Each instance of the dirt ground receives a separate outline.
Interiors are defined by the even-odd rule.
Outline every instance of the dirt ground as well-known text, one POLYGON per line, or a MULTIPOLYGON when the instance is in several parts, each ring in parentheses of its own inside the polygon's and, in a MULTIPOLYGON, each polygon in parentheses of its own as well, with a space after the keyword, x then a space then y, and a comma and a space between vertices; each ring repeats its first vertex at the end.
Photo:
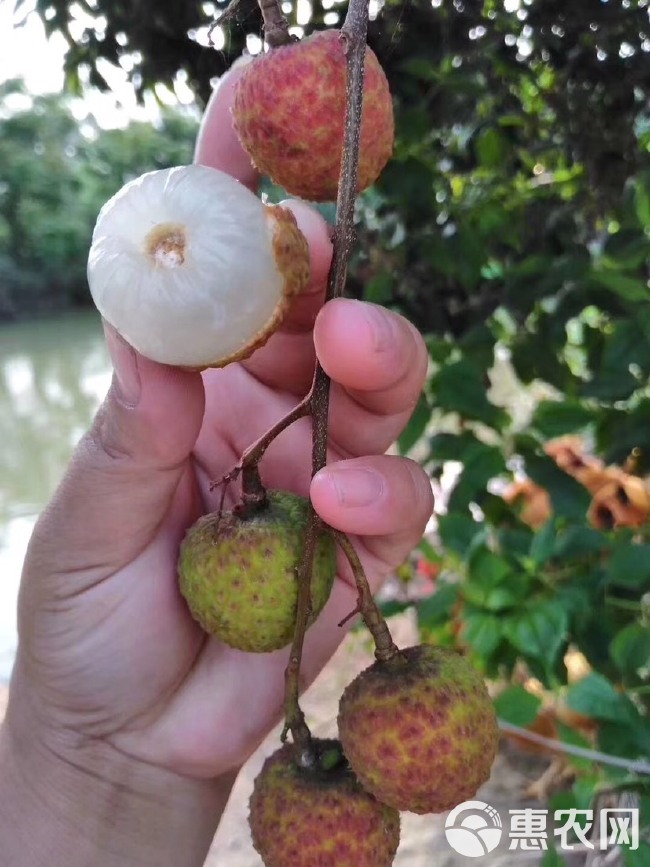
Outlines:
MULTIPOLYGON (((474 859, 469 859, 454 852, 447 842, 444 832, 445 814, 437 816, 417 816, 413 814, 402 814, 401 841, 394 867, 466 867, 470 862, 485 867, 531 867, 538 864, 543 853, 509 851, 507 833, 493 853, 474 859)), ((279 746, 279 728, 270 735, 241 771, 204 867, 261 867, 262 863, 251 844, 247 822, 247 806, 254 779, 265 757, 279 746)), ((365 634, 359 632, 348 636, 337 653, 304 697, 303 706, 313 734, 322 737, 334 736, 336 731, 335 722, 339 697, 345 686, 356 674, 373 661, 365 634)), ((491 778, 475 796, 499 810, 505 828, 509 809, 527 807, 540 808, 545 806, 536 801, 522 801, 522 791, 548 764, 544 759, 521 752, 505 743, 496 760, 491 778)), ((390 622, 398 646, 407 646, 416 640, 415 630, 407 615, 390 622)), ((7 690, 0 685, 0 720, 3 715, 7 690)), ((585 862, 574 860, 572 867, 585 862)))

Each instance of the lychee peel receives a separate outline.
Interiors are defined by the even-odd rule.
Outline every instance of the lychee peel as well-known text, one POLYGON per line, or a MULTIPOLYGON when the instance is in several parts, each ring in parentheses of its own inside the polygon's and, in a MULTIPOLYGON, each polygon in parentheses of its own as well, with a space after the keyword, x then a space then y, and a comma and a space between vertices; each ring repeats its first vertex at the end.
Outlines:
MULTIPOLYGON (((188 531, 181 545, 178 569, 180 590, 193 616, 205 631, 235 648, 250 652, 268 652, 287 646, 292 641, 296 614, 298 587, 296 570, 302 554, 309 513, 309 502, 304 498, 288 492, 268 491, 268 504, 250 517, 243 517, 237 510, 209 514, 199 519, 188 531)), ((336 569, 336 552, 332 536, 324 533, 318 538, 313 563, 311 624, 321 612, 330 594, 336 569)))
POLYGON ((222 366, 248 356, 276 331, 290 307, 291 299, 309 283, 310 265, 308 245, 289 209, 265 205, 247 188, 229 175, 206 166, 190 165, 147 173, 128 183, 102 207, 94 229, 87 268, 90 292, 101 315, 141 354, 157 362, 193 369, 222 366))
MULTIPOLYGON (((235 85, 232 114, 235 131, 256 167, 291 194, 313 201, 332 201, 336 199, 343 145, 347 73, 343 39, 339 30, 326 30, 314 34, 296 43, 272 49, 248 63, 235 85)), ((374 183, 392 154, 394 135, 393 107, 387 79, 374 52, 366 48, 363 109, 359 158, 358 192, 374 183)))
MULTIPOLYGON (((254 846, 263 859, 265 867, 391 867, 399 842, 400 821, 398 812, 379 802, 363 789, 343 759, 330 770, 299 768, 294 761, 295 749, 294 745, 285 745, 268 758, 255 782, 250 804, 249 822, 254 846)), ((340 750, 340 745, 333 741, 315 741, 315 747, 319 752, 340 750)))
POLYGON ((380 800, 399 810, 425 814, 445 811, 472 797, 488 778, 496 753, 499 736, 494 708, 482 678, 465 657, 448 649, 421 645, 400 651, 398 657, 386 664, 377 662, 364 671, 346 688, 341 699, 338 718, 339 734, 345 754, 362 785, 380 800))

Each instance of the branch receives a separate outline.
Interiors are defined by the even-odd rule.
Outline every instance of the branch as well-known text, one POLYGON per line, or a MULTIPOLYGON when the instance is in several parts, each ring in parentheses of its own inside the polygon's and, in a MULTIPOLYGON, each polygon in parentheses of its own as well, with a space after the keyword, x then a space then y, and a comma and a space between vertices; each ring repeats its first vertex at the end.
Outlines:
MULTIPOLYGON (((339 179, 335 228, 333 243, 333 256, 325 301, 342 296, 345 289, 348 265, 354 237, 354 209, 357 187, 368 15, 368 0, 351 0, 341 34, 347 59, 347 89, 342 162, 339 179)), ((310 735, 299 706, 299 675, 305 634, 311 607, 311 580, 315 544, 322 524, 311 506, 303 554, 298 569, 298 611, 290 660, 285 677, 285 735, 289 729, 303 756, 309 751, 310 735)), ((326 464, 327 452, 330 379, 317 360, 311 392, 311 405, 313 425, 312 440, 312 476, 326 464)))
POLYGON ((349 538, 342 532, 335 530, 330 530, 336 541, 345 554, 351 567, 358 592, 358 598, 357 607, 352 614, 360 613, 366 625, 373 637, 375 645, 375 656, 378 661, 385 663, 390 662, 399 652, 393 640, 385 620, 373 598, 359 557, 349 538))

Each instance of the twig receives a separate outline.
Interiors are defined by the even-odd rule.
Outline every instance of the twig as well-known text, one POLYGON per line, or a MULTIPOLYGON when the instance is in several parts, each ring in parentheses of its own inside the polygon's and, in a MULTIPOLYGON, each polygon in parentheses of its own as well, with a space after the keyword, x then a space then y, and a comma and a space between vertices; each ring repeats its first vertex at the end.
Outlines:
MULTIPOLYGON (((333 258, 329 273, 326 302, 344 295, 348 263, 354 237, 354 206, 357 189, 359 148, 360 142, 368 15, 368 0, 351 0, 341 34, 347 59, 347 85, 343 151, 338 190, 336 218, 333 245, 333 258)), ((299 675, 305 634, 311 608, 311 584, 314 549, 322 523, 311 507, 303 554, 298 569, 298 597, 297 616, 290 659, 285 676, 285 734, 290 730, 302 757, 310 751, 310 734, 299 705, 299 675)), ((317 360, 311 394, 311 411, 313 423, 312 442, 312 476, 326 464, 327 450, 330 379, 317 360)))
POLYGON ((359 557, 349 538, 342 532, 330 529, 334 538, 345 554, 351 567, 358 592, 358 602, 354 613, 361 613, 363 620, 373 637, 375 645, 375 656, 378 661, 386 663, 393 659, 399 652, 393 640, 385 620, 373 598, 359 557))
POLYGON ((287 20, 281 9, 280 0, 258 0, 264 23, 264 36, 267 43, 271 48, 283 46, 295 41, 290 34, 287 20))
POLYGON ((548 748, 556 752, 561 752, 610 766, 622 768, 631 772, 644 775, 650 775, 650 762, 626 759, 606 754, 593 750, 561 742, 538 734, 502 720, 498 720, 499 727, 504 733, 515 734, 521 738, 548 748))

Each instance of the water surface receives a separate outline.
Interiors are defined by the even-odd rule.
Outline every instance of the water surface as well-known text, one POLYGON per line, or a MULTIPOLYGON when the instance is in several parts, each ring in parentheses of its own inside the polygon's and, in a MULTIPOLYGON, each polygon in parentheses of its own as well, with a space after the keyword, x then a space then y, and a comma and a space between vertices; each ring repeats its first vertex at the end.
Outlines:
POLYGON ((9 677, 16 646, 16 598, 24 554, 36 518, 55 490, 76 443, 88 426, 109 385, 111 372, 110 363, 104 344, 99 316, 93 312, 68 314, 57 319, 0 325, 0 680, 9 677))

